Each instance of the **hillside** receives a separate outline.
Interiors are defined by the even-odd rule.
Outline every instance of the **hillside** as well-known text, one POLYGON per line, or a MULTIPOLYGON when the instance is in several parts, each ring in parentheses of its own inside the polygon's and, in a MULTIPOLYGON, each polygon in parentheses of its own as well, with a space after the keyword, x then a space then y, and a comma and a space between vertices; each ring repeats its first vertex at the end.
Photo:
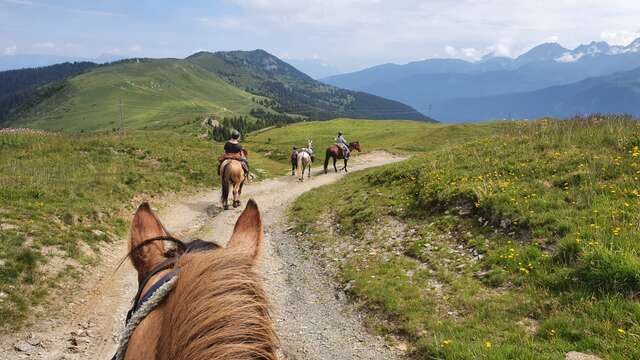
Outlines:
POLYGON ((332 269, 351 300, 370 312, 365 320, 376 334, 395 340, 417 359, 563 359, 570 350, 594 354, 604 359, 639 359, 640 314, 637 298, 640 287, 638 228, 640 201, 637 187, 640 152, 640 125, 627 117, 591 117, 560 121, 508 122, 509 128, 501 134, 443 147, 401 163, 351 175, 335 185, 322 187, 300 197, 292 207, 290 219, 302 245, 314 249, 326 269, 332 269))
POLYGON ((640 68, 631 71, 618 73, 612 75, 587 79, 577 83, 552 87, 536 91, 493 96, 461 99, 444 102, 442 106, 447 109, 446 119, 454 121, 472 121, 496 119, 529 118, 538 118, 546 116, 561 117, 569 117, 577 114, 600 113, 622 113, 640 117, 640 68))
MULTIPOLYGON (((388 64, 374 67, 353 73, 339 75, 323 79, 326 83, 354 90, 363 91, 406 103, 428 115, 444 121, 478 121, 486 118, 472 116, 461 119, 456 118, 458 107, 452 100, 469 97, 473 98, 533 91, 555 86, 571 84, 593 77, 607 76, 619 72, 629 71, 640 67, 640 39, 626 46, 610 46, 604 42, 582 45, 570 50, 554 43, 541 44, 515 59, 501 57, 497 58, 489 56, 477 62, 469 62, 457 59, 431 59, 402 65, 388 64)), ((491 109, 496 113, 501 108, 497 106, 491 109)), ((602 108, 595 111, 606 111, 602 108)))
POLYGON ((8 121, 15 117, 22 109, 40 101, 42 97, 46 95, 51 88, 55 88, 61 82, 68 78, 90 70, 94 68, 96 64, 89 62, 78 62, 74 63, 65 63, 39 68, 33 68, 0 72, 0 124, 8 121))
POLYGON ((125 128, 172 128, 190 132, 199 129, 202 118, 211 115, 227 124, 237 123, 238 119, 256 126, 242 126, 247 130, 272 125, 298 121, 304 118, 323 119, 345 116, 356 118, 430 120, 405 104, 363 93, 344 90, 320 83, 264 51, 257 50, 249 52, 239 51, 224 53, 198 53, 186 59, 132 59, 95 67, 87 67, 85 73, 75 76, 56 77, 55 67, 41 69, 12 71, 0 74, 7 77, 12 74, 27 76, 31 72, 40 72, 44 76, 34 77, 39 82, 30 87, 29 97, 12 98, 0 107, 0 114, 6 114, 0 121, 9 126, 23 126, 54 130, 79 131, 109 130, 119 128, 122 115, 125 128))
POLYGON ((126 128, 191 128, 196 125, 196 117, 208 114, 213 114, 219 117, 232 117, 246 115, 253 109, 263 107, 253 101, 254 96, 227 83, 216 76, 187 61, 174 59, 134 59, 99 67, 90 72, 68 79, 59 90, 33 108, 12 124, 14 126, 27 126, 45 129, 61 129, 70 131, 89 130, 107 130, 119 127, 121 113, 120 102, 123 104, 122 109, 126 128))
POLYGON ((336 136, 339 131, 343 132, 348 141, 357 141, 361 143, 363 152, 379 150, 400 154, 410 154, 427 152, 482 137, 489 136, 504 132, 511 128, 511 124, 504 122, 494 122, 486 123, 481 126, 473 124, 451 125, 434 124, 412 121, 390 121, 343 119, 337 119, 323 122, 304 122, 258 132, 251 134, 246 140, 246 145, 272 159, 283 162, 288 160, 292 146, 305 146, 308 139, 313 140, 317 157, 320 161, 314 166, 320 166, 323 160, 326 147, 333 143, 336 136))
POLYGON ((303 115, 313 119, 327 119, 339 117, 378 119, 386 119, 431 120, 408 106, 398 102, 365 93, 345 90, 324 84, 315 80, 274 56, 262 50, 207 53, 201 52, 188 57, 187 60, 219 76, 228 82, 254 94, 274 99, 273 109, 280 112, 303 115))

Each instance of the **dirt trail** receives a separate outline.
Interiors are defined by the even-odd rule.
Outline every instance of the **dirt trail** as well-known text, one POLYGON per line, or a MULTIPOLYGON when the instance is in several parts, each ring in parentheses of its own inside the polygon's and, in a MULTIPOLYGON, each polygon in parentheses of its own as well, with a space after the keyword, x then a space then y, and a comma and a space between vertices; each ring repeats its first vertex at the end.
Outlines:
MULTIPOLYGON (((260 206, 265 227, 265 248, 260 266, 274 310, 273 317, 281 341, 283 357, 287 359, 392 359, 400 356, 385 346, 383 341, 368 334, 361 324, 359 316, 336 292, 335 285, 319 265, 296 243, 295 238, 286 232, 285 208, 298 196, 311 189, 334 182, 344 175, 332 173, 320 175, 320 168, 316 166, 311 179, 301 183, 291 176, 250 184, 244 188, 243 199, 254 198, 260 206)), ((61 308, 59 319, 40 322, 27 332, 0 336, 0 359, 110 359, 115 349, 116 335, 123 323, 124 317, 136 289, 135 272, 128 263, 116 271, 117 262, 126 254, 126 242, 122 241, 103 251, 104 259, 100 266, 83 280, 80 292, 66 310, 61 308)), ((197 237, 225 245, 242 208, 221 212, 219 206, 219 191, 212 190, 170 203, 158 213, 166 227, 175 235, 188 239, 197 237)), ((354 158, 350 167, 353 171, 395 162, 403 159, 384 152, 374 152, 354 158)))

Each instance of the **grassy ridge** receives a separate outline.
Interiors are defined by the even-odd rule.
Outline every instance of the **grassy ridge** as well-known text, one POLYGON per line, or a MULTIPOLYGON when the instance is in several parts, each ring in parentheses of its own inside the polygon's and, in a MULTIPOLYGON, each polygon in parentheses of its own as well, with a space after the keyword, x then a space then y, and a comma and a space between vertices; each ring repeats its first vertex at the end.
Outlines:
POLYGON ((247 144, 256 150, 264 153, 268 153, 270 158, 280 161, 286 161, 290 153, 292 146, 306 146, 308 139, 314 140, 315 150, 320 160, 323 160, 326 147, 333 143, 338 131, 342 131, 348 141, 360 141, 364 152, 375 150, 386 150, 391 152, 408 154, 429 151, 481 137, 501 132, 509 127, 508 123, 487 123, 480 126, 476 125, 449 125, 433 124, 422 122, 397 120, 393 121, 338 119, 324 122, 304 122, 285 127, 272 129, 253 134, 247 139, 247 144))
POLYGON ((251 108, 263 108, 251 100, 254 96, 225 82, 213 74, 185 60, 170 59, 154 60, 145 59, 138 62, 133 60, 97 68, 90 72, 69 79, 63 89, 31 110, 13 125, 53 130, 62 129, 66 131, 93 130, 108 130, 119 127, 120 111, 120 99, 123 103, 126 128, 180 128, 190 130, 198 128, 200 124, 194 123, 197 116, 212 114, 222 117, 230 117, 250 114, 251 108))
POLYGON ((378 333, 402 335, 417 358, 476 359, 559 359, 572 350, 595 353, 608 359, 640 358, 640 306, 637 301, 640 273, 638 230, 640 203, 640 125, 631 119, 594 117, 587 119, 514 123, 500 136, 475 140, 411 159, 403 163, 352 175, 336 186, 316 190, 302 196, 292 209, 294 219, 300 219, 298 229, 307 233, 307 239, 333 259, 347 290, 372 312, 370 324, 378 333))
MULTIPOLYGON (((128 220, 124 221, 117 215, 125 206, 135 206, 141 198, 168 192, 180 192, 213 186, 219 181, 215 173, 216 155, 221 152, 221 145, 169 132, 133 132, 123 137, 112 135, 68 135, 28 133, 0 134, 0 262, 0 327, 19 326, 32 306, 42 302, 59 284, 56 279, 74 273, 80 265, 90 263, 98 259, 93 252, 100 243, 117 239, 125 233, 128 220)), ((253 171, 262 177, 283 171, 282 165, 256 155, 252 157, 253 171)))

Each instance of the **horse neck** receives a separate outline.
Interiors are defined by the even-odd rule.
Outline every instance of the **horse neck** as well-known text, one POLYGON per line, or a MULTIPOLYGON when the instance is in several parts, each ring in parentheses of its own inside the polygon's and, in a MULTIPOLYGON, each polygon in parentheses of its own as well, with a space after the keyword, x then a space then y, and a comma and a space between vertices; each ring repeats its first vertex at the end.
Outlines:
POLYGON ((245 255, 228 250, 217 250, 186 255, 178 264, 181 271, 173 292, 163 308, 165 312, 162 327, 161 340, 158 344, 158 359, 194 360, 217 359, 261 359, 276 360, 276 337, 269 314, 268 301, 258 277, 253 268, 253 261, 245 255))

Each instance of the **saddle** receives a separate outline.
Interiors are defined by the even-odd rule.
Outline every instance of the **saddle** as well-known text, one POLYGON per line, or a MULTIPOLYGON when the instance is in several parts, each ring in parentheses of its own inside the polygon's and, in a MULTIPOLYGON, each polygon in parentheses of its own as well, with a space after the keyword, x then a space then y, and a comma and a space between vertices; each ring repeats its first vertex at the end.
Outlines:
POLYGON ((344 144, 340 143, 335 143, 338 149, 338 156, 342 158, 348 158, 349 150, 348 146, 344 144))
POLYGON ((221 173, 221 169, 224 162, 228 160, 233 160, 240 161, 243 169, 247 175, 249 174, 248 163, 247 165, 246 159, 244 159, 241 153, 226 153, 219 156, 218 159, 219 164, 218 165, 218 175, 222 174, 221 173))

